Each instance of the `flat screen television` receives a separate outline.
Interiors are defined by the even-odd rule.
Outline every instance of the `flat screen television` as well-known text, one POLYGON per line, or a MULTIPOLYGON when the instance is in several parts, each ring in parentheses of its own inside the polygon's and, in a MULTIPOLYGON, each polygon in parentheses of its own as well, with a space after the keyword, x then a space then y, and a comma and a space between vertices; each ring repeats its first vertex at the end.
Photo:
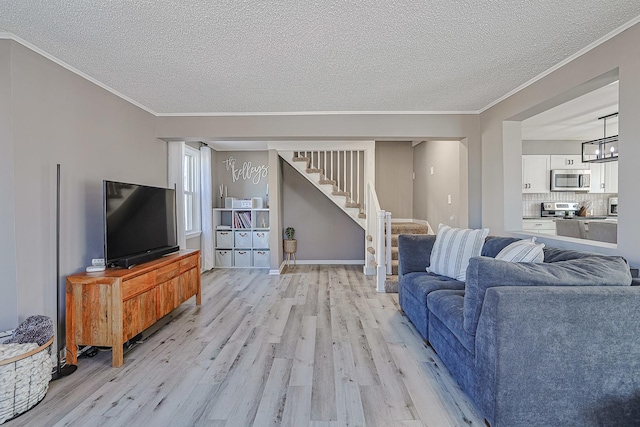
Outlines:
POLYGON ((178 250, 177 240, 176 201, 175 189, 170 189, 104 180, 103 184, 104 230, 105 259, 108 266, 118 266, 128 268, 134 265, 149 261, 178 250))

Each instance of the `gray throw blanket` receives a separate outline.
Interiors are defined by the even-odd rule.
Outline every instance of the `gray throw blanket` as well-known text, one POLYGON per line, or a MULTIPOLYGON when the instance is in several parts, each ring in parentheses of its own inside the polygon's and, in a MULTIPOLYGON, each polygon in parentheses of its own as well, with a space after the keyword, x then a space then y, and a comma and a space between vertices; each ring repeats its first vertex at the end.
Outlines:
POLYGON ((18 343, 22 344, 27 343, 36 343, 40 346, 49 341, 54 334, 54 329, 52 320, 49 317, 41 315, 35 315, 27 318, 15 329, 11 337, 3 343, 5 344, 14 343, 18 343))

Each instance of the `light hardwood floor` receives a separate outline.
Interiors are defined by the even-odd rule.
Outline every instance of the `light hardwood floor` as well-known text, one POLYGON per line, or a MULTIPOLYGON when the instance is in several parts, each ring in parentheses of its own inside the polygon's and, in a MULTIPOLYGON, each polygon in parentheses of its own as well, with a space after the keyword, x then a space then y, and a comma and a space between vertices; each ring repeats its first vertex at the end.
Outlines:
POLYGON ((362 275, 360 266, 296 266, 280 276, 268 276, 265 270, 236 269, 214 270, 203 275, 203 305, 197 308, 192 298, 167 316, 163 326, 125 354, 125 365, 120 368, 111 368, 111 351, 101 351, 96 357, 79 359, 77 373, 52 383, 45 399, 31 411, 4 425, 9 426, 259 426, 274 425, 299 426, 484 426, 483 420, 451 378, 432 349, 426 347, 407 319, 400 313, 396 294, 375 293, 373 280, 362 275))

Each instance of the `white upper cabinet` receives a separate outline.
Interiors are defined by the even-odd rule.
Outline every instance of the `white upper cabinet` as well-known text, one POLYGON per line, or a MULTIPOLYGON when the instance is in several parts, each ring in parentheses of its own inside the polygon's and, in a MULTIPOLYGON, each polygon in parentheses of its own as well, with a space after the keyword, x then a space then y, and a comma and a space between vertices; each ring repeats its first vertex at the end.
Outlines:
POLYGON ((604 162, 605 184, 605 193, 618 193, 618 161, 613 161, 605 163, 604 162))
POLYGON ((590 176, 591 182, 589 193, 605 193, 605 184, 604 177, 605 179, 604 168, 604 164, 600 163, 590 163, 591 178, 590 176))
POLYGON ((590 168, 588 163, 582 163, 582 155, 550 155, 550 169, 581 170, 589 170, 590 168))
POLYGON ((618 161, 611 161, 613 162, 601 163, 591 163, 591 184, 590 193, 618 193, 618 161))
POLYGON ((522 193, 546 193, 550 191, 550 156, 546 155, 522 155, 522 193))

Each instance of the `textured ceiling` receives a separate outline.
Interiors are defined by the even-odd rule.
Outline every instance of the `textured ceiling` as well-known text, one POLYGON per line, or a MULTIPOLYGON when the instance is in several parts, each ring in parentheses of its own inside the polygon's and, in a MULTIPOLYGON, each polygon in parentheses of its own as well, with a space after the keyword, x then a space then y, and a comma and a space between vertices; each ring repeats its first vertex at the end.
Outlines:
MULTIPOLYGON (((585 141, 604 137, 604 121, 597 118, 618 112, 618 102, 619 84, 615 82, 543 112, 526 120, 522 121, 522 140, 574 140, 585 141)), ((607 136, 618 135, 618 117, 607 119, 607 136)))
POLYGON ((640 15, 640 0, 559 0, 505 1, 487 0, 441 1, 389 0, 349 1, 339 0, 223 1, 147 0, 79 1, 4 0, 0 2, 0 32, 8 32, 33 45, 154 112, 161 113, 306 112, 321 111, 477 111, 640 15))

